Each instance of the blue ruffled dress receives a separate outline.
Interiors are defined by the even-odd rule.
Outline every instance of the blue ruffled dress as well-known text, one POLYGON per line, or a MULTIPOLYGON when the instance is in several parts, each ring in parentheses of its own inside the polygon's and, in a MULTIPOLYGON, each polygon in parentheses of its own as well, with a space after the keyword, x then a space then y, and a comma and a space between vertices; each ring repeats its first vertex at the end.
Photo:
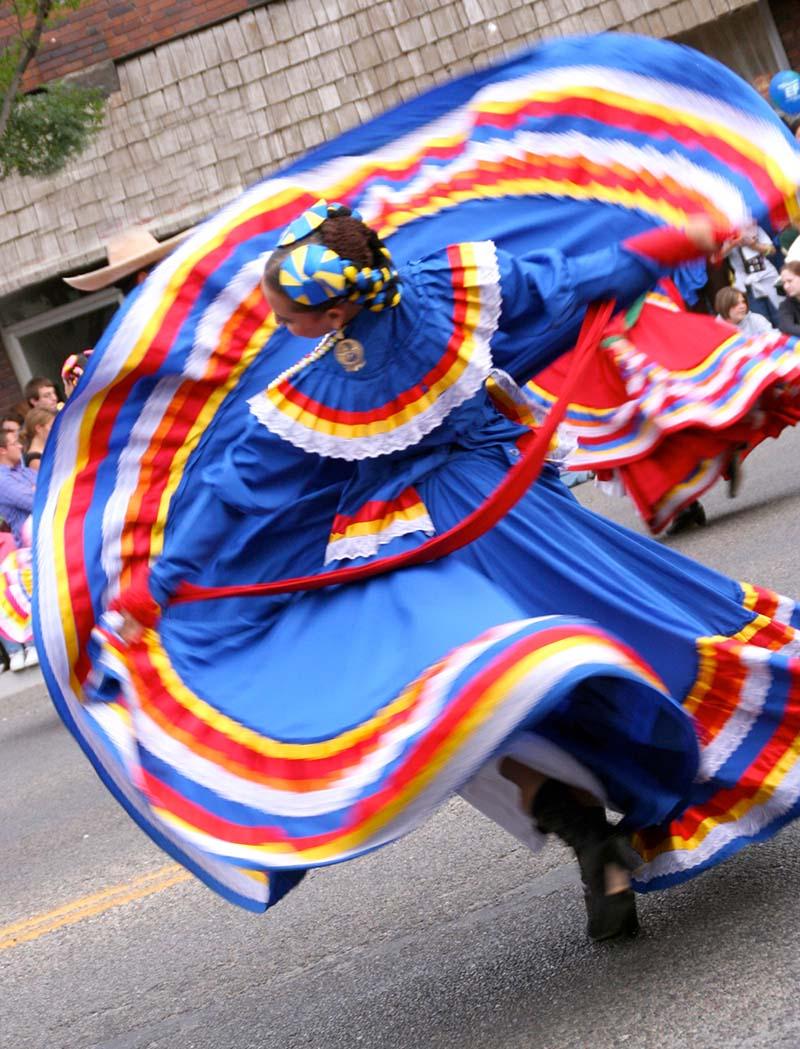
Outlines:
MULTIPOLYGON (((551 357, 560 326, 575 320, 588 296, 632 294, 658 276, 655 266, 622 247, 571 260, 553 251, 517 260, 486 242, 456 245, 404 270, 401 305, 383 314, 361 313, 345 332, 364 349, 355 369, 331 352, 251 398, 242 434, 192 488, 191 505, 175 515, 150 576, 150 589, 166 610, 158 629, 127 653, 103 630, 107 698, 121 682, 131 723, 135 780, 157 816, 216 859, 271 873, 273 899, 307 867, 356 855, 410 829, 452 790, 466 786, 466 797, 513 830, 514 787, 504 796, 492 762, 499 751, 532 745, 568 777, 569 763, 638 829, 667 824, 693 800, 701 758, 695 722, 682 706, 706 680, 699 639, 737 637, 756 617, 740 585, 590 513, 573 498, 550 467, 498 526, 443 561, 320 592, 169 605, 182 580, 208 585, 311 574, 396 553, 458 524, 494 491, 518 456, 527 429, 501 414, 487 390, 498 368, 521 383, 551 357)), ((762 801, 735 834, 738 845, 792 814, 779 791, 762 801)), ((698 870, 692 849, 670 848, 669 880, 698 870)), ((720 825, 719 795, 733 785, 719 769, 704 818, 720 825)), ((779 729, 780 709, 767 705, 761 714, 761 731, 779 729)), ((742 695, 731 691, 732 676, 721 688, 734 722, 742 695)), ((785 667, 787 658, 761 650, 758 655, 785 667)), ((784 653, 795 648, 793 630, 785 628, 784 653)), ((652 877, 665 878, 663 858, 652 877)))
MULTIPOLYGON (((719 575, 582 509, 549 469, 495 528, 443 560, 324 590, 177 603, 169 600, 185 581, 210 587, 274 581, 373 561, 415 547, 463 520, 505 478, 529 432, 500 412, 496 404, 573 343, 587 302, 610 295, 627 304, 660 275, 649 261, 609 242, 715 201, 708 191, 731 172, 723 219, 734 222, 758 170, 765 199, 774 191, 750 145, 739 168, 730 159, 735 126, 767 120, 764 106, 699 57, 654 41, 603 38, 549 45, 363 128, 278 179, 255 188, 199 229, 151 275, 115 319, 55 426, 41 469, 37 505, 35 625, 44 672, 59 711, 111 791, 152 838, 228 900, 262 911, 300 880, 305 870, 355 857, 411 831, 455 790, 526 837, 531 831, 492 770, 500 752, 522 750, 544 770, 590 787, 625 813, 642 857, 640 889, 679 882, 795 817, 800 803, 797 612, 792 601, 719 575), (293 372, 303 346, 275 326, 257 289, 264 262, 282 227, 329 186, 350 178, 350 197, 385 234, 405 280, 400 305, 384 314, 359 314, 346 333, 364 348, 360 367, 332 352, 293 372), (120 643, 108 602, 145 575, 165 614, 134 646, 120 643), (662 149, 667 180, 619 166, 662 149), (693 106, 708 124, 700 149, 686 114, 693 106), (572 242, 570 253, 531 250, 546 242, 572 242), (641 118, 615 101, 639 92, 641 118), (467 231, 480 240, 432 251, 467 231), (727 92, 730 115, 702 90, 727 92), (450 122, 421 127, 439 113, 450 122)), ((774 154, 789 148, 781 131, 763 125, 774 154)))

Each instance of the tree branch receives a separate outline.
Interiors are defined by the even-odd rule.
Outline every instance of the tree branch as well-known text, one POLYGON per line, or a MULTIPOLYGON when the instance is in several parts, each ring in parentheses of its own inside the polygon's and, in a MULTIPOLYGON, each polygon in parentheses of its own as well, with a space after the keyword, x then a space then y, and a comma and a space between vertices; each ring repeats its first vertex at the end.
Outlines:
POLYGON ((37 0, 35 22, 30 35, 22 37, 24 46, 20 54, 13 74, 3 99, 2 106, 0 110, 0 140, 5 133, 11 114, 12 108, 26 69, 37 52, 46 21, 52 10, 56 0, 37 0))

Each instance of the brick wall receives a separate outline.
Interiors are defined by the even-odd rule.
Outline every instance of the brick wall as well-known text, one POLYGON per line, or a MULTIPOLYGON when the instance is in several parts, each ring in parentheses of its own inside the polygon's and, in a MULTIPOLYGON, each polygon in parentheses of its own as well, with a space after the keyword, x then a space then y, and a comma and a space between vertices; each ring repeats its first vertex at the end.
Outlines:
POLYGON ((770 0, 770 8, 789 60, 789 64, 792 69, 800 71, 800 5, 797 0, 770 0))
MULTIPOLYGON (((151 49, 169 40, 239 14, 268 0, 120 0, 86 0, 79 9, 62 17, 45 33, 40 51, 29 68, 26 84, 28 88, 103 61, 117 61, 136 52, 151 49)), ((0 4, 0 43, 9 34, 14 24, 12 15, 0 4)))

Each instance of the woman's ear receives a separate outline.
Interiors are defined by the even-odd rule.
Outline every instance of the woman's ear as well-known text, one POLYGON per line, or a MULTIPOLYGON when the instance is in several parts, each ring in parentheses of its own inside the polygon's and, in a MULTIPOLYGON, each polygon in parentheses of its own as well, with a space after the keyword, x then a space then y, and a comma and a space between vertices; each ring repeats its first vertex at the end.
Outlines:
POLYGON ((350 312, 344 304, 339 304, 330 308, 326 312, 326 316, 331 326, 331 330, 343 328, 350 318, 350 312))

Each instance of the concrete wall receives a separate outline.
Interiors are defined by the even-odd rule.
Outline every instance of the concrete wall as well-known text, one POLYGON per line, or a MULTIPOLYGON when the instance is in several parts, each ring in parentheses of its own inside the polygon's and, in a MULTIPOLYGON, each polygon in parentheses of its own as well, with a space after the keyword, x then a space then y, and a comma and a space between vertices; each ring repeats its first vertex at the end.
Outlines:
MULTIPOLYGON (((405 0, 282 0, 255 8, 117 63, 119 89, 109 97, 104 128, 91 148, 60 175, 46 180, 12 178, 0 183, 0 296, 45 278, 90 267, 104 260, 103 240, 108 233, 132 223, 147 223, 160 238, 197 222, 244 187, 301 152, 452 75, 465 72, 544 37, 622 28, 656 36, 672 35, 748 4, 746 0, 405 0)), ((130 4, 94 0, 86 10, 105 8, 106 18, 128 19, 130 4)), ((163 6, 149 0, 137 5, 140 15, 163 6)), ((167 0, 171 9, 182 9, 185 0, 167 0)), ((195 4, 203 13, 213 5, 195 4)))

